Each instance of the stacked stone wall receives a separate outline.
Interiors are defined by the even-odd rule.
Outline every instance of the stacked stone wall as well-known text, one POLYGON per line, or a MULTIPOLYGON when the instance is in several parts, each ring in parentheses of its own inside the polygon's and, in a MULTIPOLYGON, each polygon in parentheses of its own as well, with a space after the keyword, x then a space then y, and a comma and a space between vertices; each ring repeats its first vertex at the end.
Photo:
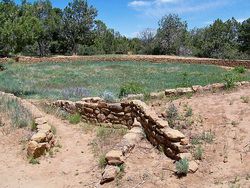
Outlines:
POLYGON ((142 128, 143 128, 147 138, 153 145, 163 150, 167 156, 173 159, 178 159, 178 154, 187 152, 188 148, 188 144, 185 140, 185 137, 180 131, 172 129, 168 126, 168 122, 158 117, 156 113, 148 106, 143 102, 139 100, 134 100, 130 102, 112 103, 107 103, 100 99, 93 98, 93 100, 89 99, 82 99, 82 101, 73 102, 69 101, 63 101, 61 100, 54 103, 54 105, 63 109, 70 113, 79 113, 83 119, 93 122, 98 123, 104 123, 121 124, 126 126, 130 129, 133 127, 135 119, 140 123, 142 128))

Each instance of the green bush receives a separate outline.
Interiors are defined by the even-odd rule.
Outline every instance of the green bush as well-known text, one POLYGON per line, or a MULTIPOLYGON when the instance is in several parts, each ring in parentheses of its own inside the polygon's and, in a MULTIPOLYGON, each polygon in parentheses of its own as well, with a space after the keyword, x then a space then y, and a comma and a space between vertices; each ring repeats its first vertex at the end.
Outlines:
POLYGON ((246 68, 243 66, 238 66, 233 69, 236 73, 243 74, 246 72, 246 68))
POLYGON ((4 71, 6 68, 3 64, 0 64, 0 71, 4 71))
POLYGON ((204 152, 201 146, 199 145, 195 150, 193 154, 194 158, 197 160, 202 160, 203 156, 203 152, 204 152))
POLYGON ((178 110, 174 104, 172 103, 171 103, 166 111, 168 123, 169 123, 169 126, 173 128, 175 124, 175 122, 178 118, 179 117, 178 110))
POLYGON ((187 175, 189 168, 189 163, 187 159, 185 157, 184 159, 180 159, 182 160, 176 162, 176 171, 178 175, 187 175))
POLYGON ((189 117, 193 115, 193 111, 191 107, 188 107, 186 113, 185 112, 185 117, 189 117))
POLYGON ((80 123, 81 119, 81 115, 77 113, 77 114, 70 115, 69 118, 69 122, 72 124, 76 124, 80 123))
POLYGON ((99 167, 103 169, 104 168, 106 167, 107 163, 105 156, 105 154, 101 154, 99 157, 99 162, 98 160, 99 167))
POLYGON ((231 71, 231 72, 226 73, 224 76, 224 80, 226 83, 225 82, 225 87, 228 89, 233 88, 235 86, 235 82, 238 81, 238 77, 235 73, 231 71))
POLYGON ((124 97, 130 94, 141 94, 145 93, 144 87, 138 83, 132 82, 131 83, 127 83, 122 86, 121 86, 119 95, 120 99, 122 97, 124 97))

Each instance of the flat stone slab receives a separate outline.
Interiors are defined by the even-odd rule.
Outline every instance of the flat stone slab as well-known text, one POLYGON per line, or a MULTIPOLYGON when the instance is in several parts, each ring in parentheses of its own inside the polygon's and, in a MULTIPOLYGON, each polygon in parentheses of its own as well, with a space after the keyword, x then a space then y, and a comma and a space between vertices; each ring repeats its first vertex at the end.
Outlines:
POLYGON ((109 151, 106 155, 105 158, 107 161, 109 165, 119 165, 124 163, 123 156, 123 154, 121 150, 113 150, 109 151))

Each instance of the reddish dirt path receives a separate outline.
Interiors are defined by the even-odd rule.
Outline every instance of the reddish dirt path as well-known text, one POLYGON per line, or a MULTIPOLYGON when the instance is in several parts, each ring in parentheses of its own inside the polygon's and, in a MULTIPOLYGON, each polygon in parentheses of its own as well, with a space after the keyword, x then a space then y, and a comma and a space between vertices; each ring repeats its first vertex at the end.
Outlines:
POLYGON ((54 117, 55 116, 45 115, 49 123, 50 124, 56 127, 58 140, 62 146, 58 153, 56 153, 54 158, 48 157, 41 158, 39 165, 35 165, 29 164, 25 156, 25 149, 23 152, 22 149, 23 145, 19 143, 23 135, 25 135, 25 131, 20 129, 13 132, 7 136, 1 136, 0 147, 0 188, 9 187, 14 188, 18 187, 33 188, 33 187, 40 188, 49 187, 47 188, 64 187, 92 187, 97 183, 99 183, 101 173, 97 165, 98 163, 92 154, 90 146, 88 145, 92 139, 92 133, 86 134, 78 127, 69 124, 54 117))

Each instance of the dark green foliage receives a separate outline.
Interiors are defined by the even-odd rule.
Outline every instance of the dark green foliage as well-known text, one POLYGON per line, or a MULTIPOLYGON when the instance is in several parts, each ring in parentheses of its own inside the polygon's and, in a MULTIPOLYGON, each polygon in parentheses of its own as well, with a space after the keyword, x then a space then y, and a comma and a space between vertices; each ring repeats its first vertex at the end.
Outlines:
POLYGON ((235 86, 235 82, 238 81, 238 75, 231 71, 227 73, 224 75, 224 80, 226 85, 224 86, 228 89, 233 88, 235 86))
POLYGON ((238 66, 234 68, 234 71, 240 74, 243 74, 247 71, 245 67, 243 66, 238 66))
POLYGON ((133 82, 129 83, 127 83, 121 86, 119 95, 120 99, 122 97, 124 97, 130 94, 143 94, 145 90, 144 91, 144 87, 141 84, 133 82))
POLYGON ((250 55, 250 28, 250 18, 241 23, 237 22, 234 18, 228 20, 224 22, 218 19, 212 24, 204 28, 188 31, 187 23, 181 19, 178 15, 173 14, 165 15, 159 22, 159 28, 156 30, 147 28, 141 32, 138 37, 130 39, 109 28, 100 20, 96 20, 97 15, 97 11, 93 6, 89 5, 87 0, 73 0, 63 9, 53 7, 50 0, 37 0, 32 2, 24 1, 20 4, 10 0, 0 1, 0 57, 9 57, 17 54, 35 56, 46 56, 56 54, 72 55, 73 54, 85 55, 106 54, 152 54, 156 55, 163 54, 172 54, 186 56, 191 55, 201 57, 208 57, 230 59, 248 59, 250 55))
POLYGON ((72 114, 74 115, 69 115, 69 119, 68 117, 70 123, 72 124, 76 124, 80 123, 81 119, 81 115, 79 114, 72 114))
POLYGON ((248 19, 244 21, 240 27, 239 32, 240 49, 242 51, 248 54, 249 56, 250 54, 250 18, 248 18, 248 19))

